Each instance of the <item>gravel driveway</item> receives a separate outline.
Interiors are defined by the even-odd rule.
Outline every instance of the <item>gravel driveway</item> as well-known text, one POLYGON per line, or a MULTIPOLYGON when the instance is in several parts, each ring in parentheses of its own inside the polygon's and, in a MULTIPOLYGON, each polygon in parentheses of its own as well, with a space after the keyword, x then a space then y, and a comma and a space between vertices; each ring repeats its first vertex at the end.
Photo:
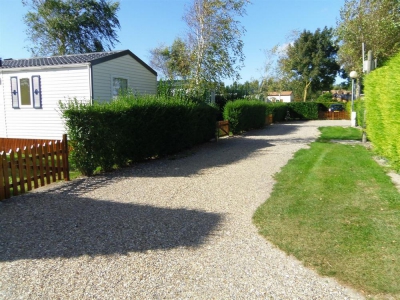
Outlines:
POLYGON ((348 125, 349 121, 311 121, 272 125, 262 130, 251 131, 242 136, 226 138, 200 146, 191 151, 169 159, 155 160, 103 176, 79 179, 66 183, 57 184, 0 203, 0 299, 262 299, 361 299, 362 296, 330 279, 321 277, 259 236, 252 222, 252 216, 257 207, 268 198, 274 184, 273 175, 281 169, 298 149, 304 148, 319 135, 318 126, 348 125))

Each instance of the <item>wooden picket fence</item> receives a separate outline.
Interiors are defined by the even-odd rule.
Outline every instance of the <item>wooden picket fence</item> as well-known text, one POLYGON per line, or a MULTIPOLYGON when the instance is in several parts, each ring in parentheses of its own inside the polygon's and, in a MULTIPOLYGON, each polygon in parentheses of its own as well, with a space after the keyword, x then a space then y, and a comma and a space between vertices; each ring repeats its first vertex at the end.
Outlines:
POLYGON ((11 148, 8 152, 0 151, 0 201, 26 192, 62 179, 69 182, 68 144, 67 135, 63 135, 63 139, 58 141, 49 141, 35 145, 29 144, 24 145, 18 144, 17 139, 8 139, 13 141, 8 141, 10 146, 12 142, 14 146, 18 145, 17 148, 11 148))
POLYGON ((327 112, 321 111, 319 111, 318 115, 318 119, 323 120, 350 120, 350 115, 349 113, 345 111, 331 112, 325 111, 327 112))

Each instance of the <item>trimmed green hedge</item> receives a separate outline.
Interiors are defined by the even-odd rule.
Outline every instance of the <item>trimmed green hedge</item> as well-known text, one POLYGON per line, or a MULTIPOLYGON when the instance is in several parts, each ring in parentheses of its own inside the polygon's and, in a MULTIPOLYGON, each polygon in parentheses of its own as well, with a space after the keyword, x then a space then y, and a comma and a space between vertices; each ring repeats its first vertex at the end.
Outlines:
POLYGON ((233 102, 229 102, 225 105, 223 114, 224 120, 228 120, 229 122, 231 132, 235 134, 252 129, 261 128, 265 125, 266 109, 266 103, 260 101, 246 100, 238 100, 233 102))
POLYGON ((70 143, 73 149, 71 156, 78 169, 85 175, 92 175, 95 169, 100 166, 105 171, 110 170, 114 165, 123 166, 132 161, 138 161, 153 157, 161 156, 174 153, 197 144, 210 140, 215 136, 215 125, 218 112, 216 108, 203 103, 196 103, 174 99, 169 99, 152 96, 141 96, 127 95, 109 103, 89 105, 83 105, 75 101, 60 106, 67 126, 70 143))
POLYGON ((229 102, 225 105, 223 114, 224 120, 229 120, 232 133, 236 134, 250 129, 261 128, 265 125, 265 117, 270 114, 273 114, 274 122, 284 122, 288 111, 291 119, 296 119, 313 120, 318 119, 318 112, 320 104, 313 102, 295 102, 285 103, 281 102, 275 103, 267 103, 256 100, 237 100, 233 102, 229 102))
POLYGON ((367 121, 367 134, 369 139, 373 144, 376 151, 381 155, 389 159, 395 169, 400 170, 400 140, 399 136, 400 130, 400 53, 386 63, 386 65, 375 70, 366 76, 365 81, 365 101, 367 121))
POLYGON ((320 108, 320 104, 315 102, 292 102, 286 103, 280 102, 278 103, 267 103, 267 105, 273 112, 274 117, 274 121, 279 122, 285 121, 286 116, 288 110, 291 119, 314 120, 318 119, 318 111, 320 108))

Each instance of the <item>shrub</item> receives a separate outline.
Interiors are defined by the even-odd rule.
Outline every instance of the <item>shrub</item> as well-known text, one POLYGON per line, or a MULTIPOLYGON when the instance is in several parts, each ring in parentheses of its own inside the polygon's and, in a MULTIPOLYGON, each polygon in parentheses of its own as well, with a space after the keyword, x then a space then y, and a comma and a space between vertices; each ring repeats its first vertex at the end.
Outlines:
POLYGON ((136 96, 129 94, 109 103, 89 105, 80 104, 76 100, 60 106, 67 126, 70 142, 73 149, 71 156, 78 169, 85 175, 92 175, 94 170, 99 166, 105 171, 109 170, 115 165, 122 166, 131 161, 139 161, 145 159, 174 153, 202 142, 207 141, 214 137, 217 112, 216 108, 203 103, 195 103, 174 98, 167 98, 151 96, 136 96))
POLYGON ((230 125, 230 129, 234 134, 242 132, 250 129, 261 128, 265 125, 265 121, 267 109, 266 108, 266 103, 259 101, 238 100, 233 102, 229 102, 225 105, 223 115, 225 120, 228 120, 230 125))
POLYGON ((399 139, 400 125, 400 53, 386 63, 386 65, 375 70, 366 76, 365 81, 365 103, 367 122, 367 133, 368 137, 373 144, 376 151, 390 160, 394 168, 400 169, 400 139, 399 139))
POLYGON ((313 102, 287 102, 289 103, 281 102, 275 103, 267 103, 268 109, 273 111, 274 121, 279 122, 285 121, 286 116, 288 111, 289 111, 290 118, 295 119, 300 119, 311 120, 318 119, 318 112, 320 104, 313 102))
POLYGON ((267 103, 267 110, 272 111, 273 117, 274 122, 280 122, 284 121, 288 110, 287 103, 277 102, 275 103, 267 103))
POLYGON ((332 102, 333 98, 333 97, 332 93, 328 92, 329 93, 324 93, 319 96, 316 100, 316 102, 320 103, 323 102, 332 102))
POLYGON ((309 120, 314 120, 318 119, 318 114, 319 104, 315 102, 289 102, 291 103, 287 103, 292 118, 297 118, 309 120))

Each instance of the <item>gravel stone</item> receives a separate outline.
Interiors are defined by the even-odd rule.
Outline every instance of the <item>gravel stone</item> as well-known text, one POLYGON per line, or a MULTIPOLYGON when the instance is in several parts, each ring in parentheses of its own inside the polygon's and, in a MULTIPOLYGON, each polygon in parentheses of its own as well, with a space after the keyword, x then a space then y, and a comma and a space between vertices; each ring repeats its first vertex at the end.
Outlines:
POLYGON ((266 299, 364 299, 362 295, 330 278, 322 277, 283 252, 260 236, 252 222, 253 213, 270 195, 274 182, 273 175, 283 167, 297 150, 307 147, 319 135, 318 126, 348 126, 350 121, 309 121, 274 124, 263 129, 205 144, 173 157, 145 162, 113 173, 56 184, 4 201, 0 207, 0 299, 266 299))

